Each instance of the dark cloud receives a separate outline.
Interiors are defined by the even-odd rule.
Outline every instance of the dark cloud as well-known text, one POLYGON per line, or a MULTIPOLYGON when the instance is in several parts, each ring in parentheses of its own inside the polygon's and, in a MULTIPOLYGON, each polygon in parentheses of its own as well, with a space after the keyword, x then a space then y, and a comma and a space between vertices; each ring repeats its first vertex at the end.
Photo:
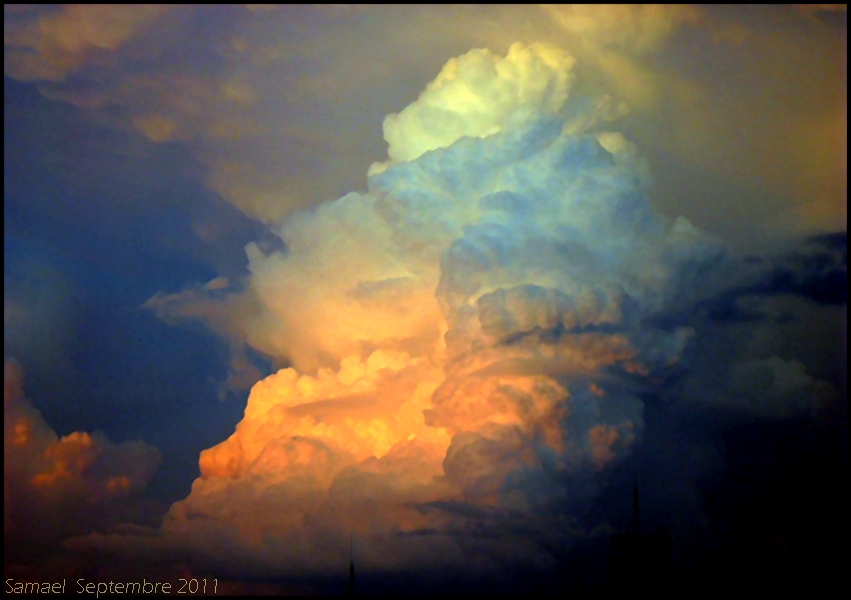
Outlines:
POLYGON ((35 560, 56 551, 59 543, 68 537, 110 527, 131 519, 144 518, 144 507, 129 502, 148 486, 162 457, 157 449, 140 441, 114 444, 100 431, 90 434, 78 431, 59 438, 23 394, 23 371, 13 359, 5 359, 4 368, 4 564, 35 560))
POLYGON ((799 249, 774 261, 761 281, 754 284, 751 289, 741 291, 742 293, 765 294, 791 294, 801 296, 821 304, 847 304, 847 231, 814 237, 799 249))

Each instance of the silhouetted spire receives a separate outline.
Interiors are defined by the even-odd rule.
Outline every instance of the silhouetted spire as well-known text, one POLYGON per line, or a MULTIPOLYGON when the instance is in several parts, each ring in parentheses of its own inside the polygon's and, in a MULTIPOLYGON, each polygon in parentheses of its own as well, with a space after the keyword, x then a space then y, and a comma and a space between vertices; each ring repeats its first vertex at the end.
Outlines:
POLYGON ((355 570, 354 565, 353 540, 353 531, 350 535, 350 561, 349 576, 348 591, 348 595, 354 595, 355 570))
POLYGON ((633 526, 637 527, 639 523, 640 519, 639 506, 639 495, 638 491, 637 482, 634 482, 633 497, 633 526))
POLYGON ((625 531, 613 535, 611 539, 609 570, 610 581, 617 590, 625 592, 662 590, 666 588, 671 569, 672 555, 671 539, 664 527, 658 525, 654 532, 645 524, 641 523, 638 486, 636 477, 633 487, 633 519, 625 531))

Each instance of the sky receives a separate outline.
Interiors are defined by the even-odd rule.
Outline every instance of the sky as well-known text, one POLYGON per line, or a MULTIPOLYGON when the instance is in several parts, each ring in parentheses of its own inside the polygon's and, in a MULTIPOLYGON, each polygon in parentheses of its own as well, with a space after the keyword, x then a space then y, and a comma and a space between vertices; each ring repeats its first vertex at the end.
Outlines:
POLYGON ((561 592, 615 587, 609 563, 612 538, 631 527, 633 487, 640 489, 642 530, 667 531, 672 544, 668 580, 786 584, 838 581, 847 529, 847 6, 337 6, 5 5, 4 15, 4 573, 16 582, 217 579, 223 593, 343 593, 353 544, 359 593, 561 592))

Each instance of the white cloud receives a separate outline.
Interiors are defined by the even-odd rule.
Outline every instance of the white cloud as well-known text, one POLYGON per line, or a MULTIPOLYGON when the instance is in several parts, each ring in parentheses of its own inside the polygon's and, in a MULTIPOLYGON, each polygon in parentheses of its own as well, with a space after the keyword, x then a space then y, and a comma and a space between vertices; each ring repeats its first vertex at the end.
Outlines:
MULTIPOLYGON (((538 502, 508 483, 518 478, 540 478, 539 493, 555 493, 559 477, 603 470, 626 454, 643 433, 643 405, 625 383, 677 363, 694 331, 655 329, 645 320, 681 298, 695 268, 716 260, 726 251, 718 241, 681 220, 674 223, 654 210, 644 193, 647 174, 634 146, 618 133, 586 134, 566 122, 594 122, 600 104, 580 102, 562 117, 573 59, 550 47, 513 45, 507 59, 476 50, 450 62, 402 118, 390 121, 391 158, 400 158, 370 177, 368 190, 291 215, 278 231, 288 250, 266 254, 255 245, 247 246, 251 275, 246 296, 258 310, 246 314, 246 341, 269 355, 290 360, 293 365, 254 385, 242 421, 229 439, 201 454, 201 474, 188 498, 173 506, 159 534, 163 544, 191 548, 215 562, 235 561, 249 568, 323 573, 345 548, 332 541, 351 527, 370 540, 366 554, 384 566, 414 566, 437 547, 443 557, 464 555, 449 533, 460 524, 456 515, 424 508, 454 501, 477 507, 524 509, 538 502), (439 532, 411 551, 399 551, 404 540, 424 530, 439 532), (228 543, 209 547, 218 535, 228 543)), ((155 300, 161 311, 181 303, 181 295, 155 300)), ((212 282, 205 294, 219 294, 223 285, 212 282)))

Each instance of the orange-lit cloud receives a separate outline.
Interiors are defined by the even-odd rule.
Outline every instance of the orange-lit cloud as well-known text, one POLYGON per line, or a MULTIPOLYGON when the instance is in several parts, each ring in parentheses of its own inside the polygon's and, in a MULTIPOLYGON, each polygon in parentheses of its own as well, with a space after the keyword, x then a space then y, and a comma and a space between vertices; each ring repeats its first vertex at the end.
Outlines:
POLYGON ((46 424, 41 415, 23 395, 23 371, 14 360, 4 361, 4 529, 5 547, 11 561, 47 550, 52 545, 71 535, 78 535, 99 528, 107 528, 128 516, 122 509, 126 500, 147 487, 161 459, 158 449, 141 442, 114 444, 101 433, 74 432, 61 438, 46 424))

